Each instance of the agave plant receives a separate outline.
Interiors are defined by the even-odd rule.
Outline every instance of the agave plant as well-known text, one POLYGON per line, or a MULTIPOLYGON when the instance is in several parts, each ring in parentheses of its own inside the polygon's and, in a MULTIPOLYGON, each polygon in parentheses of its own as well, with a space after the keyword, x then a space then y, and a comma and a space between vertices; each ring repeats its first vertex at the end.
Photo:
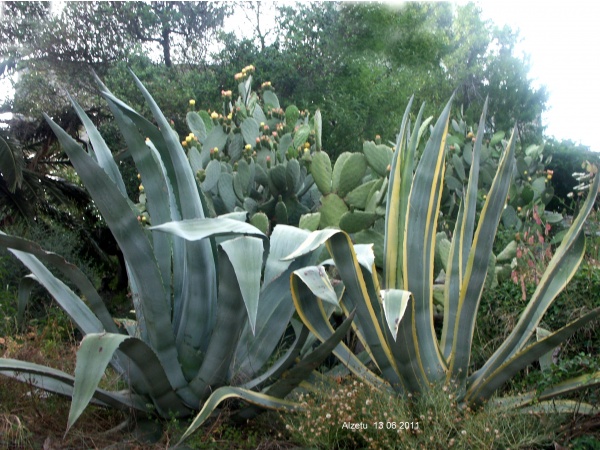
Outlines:
POLYGON ((73 105, 88 132, 92 146, 87 152, 47 116, 48 121, 115 237, 125 257, 136 320, 115 321, 93 286, 78 269, 59 256, 45 251, 36 244, 16 236, 0 235, 0 242, 28 267, 34 279, 47 289, 84 335, 78 352, 74 377, 64 372, 22 361, 0 358, 0 373, 33 384, 37 387, 73 398, 67 430, 71 428, 90 401, 104 406, 119 407, 166 417, 187 417, 199 413, 184 436, 189 436, 225 398, 237 397, 254 404, 238 412, 239 417, 246 418, 256 414, 259 407, 290 409, 296 406, 283 398, 315 369, 344 335, 343 328, 332 340, 310 352, 300 352, 309 334, 307 329, 298 323, 290 325, 294 309, 289 288, 289 278, 292 271, 310 263, 314 256, 306 254, 294 261, 281 259, 307 238, 309 232, 286 226, 276 226, 270 238, 245 221, 246 213, 206 219, 203 201, 192 170, 178 139, 148 92, 135 77, 137 84, 151 108, 157 127, 116 98, 103 86, 103 93, 113 113, 141 176, 152 228, 139 219, 139 211, 127 195, 119 169, 103 139, 82 109, 73 100, 73 105), (97 387, 109 363, 130 386, 126 392, 110 392, 97 387), (59 270, 76 289, 76 294, 46 266, 59 270), (283 348, 281 342, 286 332, 296 338, 283 348))
MULTIPOLYGON (((373 384, 405 394, 422 392, 442 384, 450 385, 464 404, 479 404, 490 399, 496 390, 527 365, 551 351, 581 327, 599 316, 600 307, 535 342, 534 334, 542 316, 576 271, 584 255, 585 237, 582 229, 598 192, 600 177, 596 177, 587 199, 563 240, 518 322, 507 338, 481 368, 471 368, 470 358, 478 307, 481 299, 495 235, 506 202, 515 165, 515 139, 513 133, 499 162, 497 171, 479 214, 476 213, 479 160, 482 145, 486 103, 475 142, 468 183, 462 197, 449 251, 444 289, 443 327, 439 339, 434 327, 433 312, 434 261, 437 225, 444 182, 444 162, 450 107, 449 102, 434 127, 416 168, 414 163, 422 111, 417 116, 412 134, 408 124, 410 103, 405 113, 392 162, 387 195, 383 278, 380 285, 370 249, 364 246, 354 246, 346 233, 334 229, 315 231, 289 258, 297 258, 325 243, 344 286, 344 292, 338 300, 322 267, 312 267, 294 271, 292 278, 292 295, 301 319, 319 339, 326 341, 333 333, 327 314, 338 304, 345 313, 356 310, 353 329, 366 350, 366 355, 355 355, 345 344, 339 344, 334 351, 341 362, 351 371, 373 384), (372 372, 364 362, 371 360, 378 370, 372 372)), ((496 401, 508 406, 528 406, 537 398, 536 408, 542 408, 546 399, 600 382, 600 373, 577 378, 545 390, 538 395, 528 394, 496 401)), ((579 411, 591 411, 591 405, 583 405, 579 411)))

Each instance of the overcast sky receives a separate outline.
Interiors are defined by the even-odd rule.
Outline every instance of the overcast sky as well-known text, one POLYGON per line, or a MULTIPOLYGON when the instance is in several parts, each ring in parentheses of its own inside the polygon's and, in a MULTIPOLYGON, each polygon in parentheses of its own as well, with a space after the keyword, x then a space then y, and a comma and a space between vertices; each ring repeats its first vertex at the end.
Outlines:
POLYGON ((479 2, 485 16, 500 25, 508 24, 513 28, 519 28, 523 39, 521 49, 531 56, 531 76, 537 84, 544 84, 549 92, 549 110, 543 117, 547 135, 571 140, 589 146, 595 151, 600 151, 600 86, 600 27, 597 22, 600 17, 600 3, 579 0, 559 1, 498 1, 484 0, 479 2))

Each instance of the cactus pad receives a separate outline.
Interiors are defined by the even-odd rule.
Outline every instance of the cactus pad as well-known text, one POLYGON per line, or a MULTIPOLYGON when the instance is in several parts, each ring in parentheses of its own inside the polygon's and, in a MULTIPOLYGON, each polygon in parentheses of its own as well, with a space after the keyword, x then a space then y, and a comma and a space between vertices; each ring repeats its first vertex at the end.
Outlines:
POLYGON ((332 187, 332 168, 330 159, 327 153, 320 151, 314 153, 312 156, 311 173, 319 191, 324 195, 330 194, 332 187))

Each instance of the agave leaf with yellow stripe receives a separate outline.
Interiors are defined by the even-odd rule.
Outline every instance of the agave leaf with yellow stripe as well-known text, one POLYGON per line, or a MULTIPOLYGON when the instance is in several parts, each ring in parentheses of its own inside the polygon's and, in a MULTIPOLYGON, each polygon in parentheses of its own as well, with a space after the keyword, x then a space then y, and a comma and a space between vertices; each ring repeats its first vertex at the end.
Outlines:
MULTIPOLYGON (((528 364, 546 353, 599 314, 598 309, 533 344, 526 346, 545 311, 577 270, 584 251, 583 225, 597 196, 600 181, 597 177, 581 210, 557 251, 521 319, 506 341, 480 370, 470 374, 470 357, 476 318, 484 286, 494 238, 504 209, 515 164, 515 132, 511 136, 501 157, 493 182, 477 219, 478 180, 486 119, 487 100, 474 143, 468 186, 464 190, 447 262, 444 292, 444 322, 441 338, 438 342, 433 322, 434 251, 445 166, 445 145, 450 113, 450 102, 437 121, 415 171, 413 167, 418 140, 424 131, 420 111, 413 133, 409 133, 410 104, 404 115, 392 161, 387 196, 382 291, 379 286, 378 274, 365 261, 359 262, 348 235, 334 230, 325 230, 311 235, 292 256, 315 250, 322 244, 326 244, 344 286, 340 304, 345 313, 355 310, 354 331, 384 380, 398 392, 420 392, 428 390, 439 380, 452 385, 458 382, 460 400, 469 403, 479 403, 490 398, 503 383, 528 364), (381 292, 393 293, 393 308, 381 292)), ((296 276, 292 274, 292 293, 300 318, 319 339, 323 340, 332 333, 327 309, 296 276)), ((333 352, 351 371, 375 384, 378 379, 345 345, 341 344, 333 352)), ((579 380, 572 384, 549 388, 545 396, 559 395, 597 382, 579 380)))
POLYGON ((500 218, 506 202, 514 165, 515 132, 512 136, 500 161, 499 167, 481 212, 479 221, 468 257, 461 282, 458 302, 457 317, 453 332, 452 356, 450 366, 449 378, 459 379, 462 390, 466 381, 470 359, 475 323, 487 272, 487 265, 492 249, 493 243, 500 218))

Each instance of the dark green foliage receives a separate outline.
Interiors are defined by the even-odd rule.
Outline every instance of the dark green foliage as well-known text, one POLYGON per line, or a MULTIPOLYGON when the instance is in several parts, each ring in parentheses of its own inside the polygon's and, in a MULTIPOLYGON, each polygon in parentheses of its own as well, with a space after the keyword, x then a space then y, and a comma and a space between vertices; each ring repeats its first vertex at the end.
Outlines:
POLYGON ((400 118, 398 112, 414 93, 416 103, 427 102, 426 116, 433 113, 456 89, 457 105, 462 105, 470 122, 481 108, 486 95, 490 97, 490 109, 494 114, 488 121, 491 131, 506 130, 515 122, 519 123, 519 135, 524 144, 539 143, 542 131, 539 120, 547 99, 546 90, 533 88, 527 76, 528 62, 516 56, 514 48, 519 36, 507 29, 500 30, 481 18, 480 11, 472 4, 461 6, 444 3, 407 3, 395 8, 373 3, 341 4, 323 2, 280 8, 276 32, 278 36, 273 44, 260 46, 249 40, 238 42, 230 35, 225 41, 225 48, 217 57, 228 67, 240 67, 251 63, 259 68, 258 78, 272 81, 284 100, 292 101, 302 109, 320 108, 327 119, 323 122, 324 148, 334 159, 345 151, 358 151, 365 139, 372 139, 379 133, 385 140, 393 140, 400 118))
POLYGON ((553 178, 552 180, 555 191, 555 199, 549 204, 548 208, 557 211, 566 210, 568 214, 573 214, 574 207, 572 198, 568 195, 579 182, 571 175, 575 172, 583 172, 583 167, 586 161, 598 165, 600 162, 600 158, 597 153, 592 152, 588 147, 577 144, 573 141, 567 140, 560 141, 550 137, 545 144, 545 153, 551 157, 551 161, 547 164, 547 168, 553 170, 553 178))

